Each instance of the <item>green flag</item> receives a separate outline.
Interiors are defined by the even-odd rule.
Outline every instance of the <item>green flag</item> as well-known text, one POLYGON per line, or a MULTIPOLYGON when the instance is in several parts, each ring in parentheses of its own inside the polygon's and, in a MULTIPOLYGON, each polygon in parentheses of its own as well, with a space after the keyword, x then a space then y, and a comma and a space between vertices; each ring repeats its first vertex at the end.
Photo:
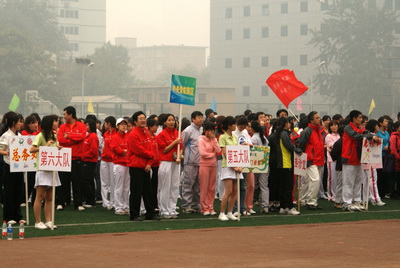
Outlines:
POLYGON ((8 108, 10 109, 8 110, 15 112, 19 106, 20 102, 20 98, 14 93, 13 97, 12 98, 8 108))

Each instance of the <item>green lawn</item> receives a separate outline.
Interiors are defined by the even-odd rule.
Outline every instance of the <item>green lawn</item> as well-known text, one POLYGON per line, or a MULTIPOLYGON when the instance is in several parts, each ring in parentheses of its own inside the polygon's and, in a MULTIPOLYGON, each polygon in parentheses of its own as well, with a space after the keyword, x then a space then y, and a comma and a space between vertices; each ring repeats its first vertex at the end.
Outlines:
MULTIPOLYGON (((303 207, 300 216, 295 216, 281 215, 277 213, 263 214, 258 213, 251 216, 242 216, 240 222, 232 222, 234 221, 222 222, 217 220, 217 216, 203 216, 198 213, 194 214, 180 214, 179 219, 171 220, 132 222, 129 221, 129 216, 122 216, 116 215, 111 211, 103 209, 101 205, 81 212, 72 209, 72 206, 68 207, 63 211, 56 211, 55 220, 58 229, 53 231, 49 230, 38 230, 33 228, 34 220, 32 208, 30 211, 30 226, 26 226, 25 233, 26 238, 33 237, 52 236, 84 234, 107 233, 116 233, 145 231, 190 229, 224 227, 247 226, 281 225, 286 224, 299 224, 354 221, 371 220, 400 219, 400 200, 392 200, 384 199, 387 205, 383 207, 369 206, 369 212, 346 212, 333 208, 333 203, 321 199, 318 204, 325 209, 316 211, 311 211, 303 207)), ((219 201, 215 201, 216 211, 218 211, 219 205, 219 201)), ((17 236, 17 230, 14 230, 14 236, 17 236)), ((255 206, 257 212, 261 209, 255 206)), ((26 208, 22 208, 23 214, 26 208)))

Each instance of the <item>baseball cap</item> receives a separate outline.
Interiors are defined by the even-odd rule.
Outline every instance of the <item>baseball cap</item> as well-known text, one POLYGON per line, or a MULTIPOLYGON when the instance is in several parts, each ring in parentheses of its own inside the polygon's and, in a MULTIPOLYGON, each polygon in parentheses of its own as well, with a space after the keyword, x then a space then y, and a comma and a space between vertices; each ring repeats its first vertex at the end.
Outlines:
POLYGON ((124 121, 127 125, 128 123, 128 121, 126 119, 122 118, 118 118, 116 122, 116 125, 118 125, 122 122, 124 121))

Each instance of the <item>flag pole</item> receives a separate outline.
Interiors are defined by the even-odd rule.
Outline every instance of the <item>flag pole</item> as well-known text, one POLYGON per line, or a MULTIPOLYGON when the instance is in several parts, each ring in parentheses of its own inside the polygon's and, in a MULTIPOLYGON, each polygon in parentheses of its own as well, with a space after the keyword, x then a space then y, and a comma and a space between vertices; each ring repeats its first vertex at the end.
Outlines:
POLYGON ((293 113, 291 109, 288 108, 288 111, 294 116, 292 117, 296 117, 294 118, 299 122, 300 122, 298 117, 293 113))
POLYGON ((29 225, 29 206, 28 197, 29 199, 28 192, 28 177, 27 172, 24 172, 25 191, 26 213, 26 224, 29 225))

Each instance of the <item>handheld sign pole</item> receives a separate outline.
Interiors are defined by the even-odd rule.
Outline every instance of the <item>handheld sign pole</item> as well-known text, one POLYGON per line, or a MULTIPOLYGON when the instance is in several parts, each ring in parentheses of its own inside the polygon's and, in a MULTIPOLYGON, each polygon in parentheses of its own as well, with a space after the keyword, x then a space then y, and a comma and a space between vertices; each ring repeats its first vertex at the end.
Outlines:
POLYGON ((294 153, 294 173, 297 177, 298 189, 298 210, 300 213, 301 201, 301 183, 300 178, 306 176, 307 172, 307 154, 305 153, 303 153, 300 155, 296 153, 294 153))
POLYGON ((300 212, 301 206, 301 189, 300 182, 301 184, 300 179, 301 177, 297 175, 296 174, 297 182, 298 196, 297 200, 298 204, 298 212, 300 212))
POLYGON ((238 210, 237 208, 238 214, 238 220, 239 222, 241 217, 240 208, 240 173, 236 173, 237 187, 237 206, 238 210))
POLYGON ((51 230, 54 230, 55 220, 55 189, 56 175, 56 171, 53 171, 52 174, 52 219, 51 230))
POLYGON ((28 192, 28 179, 27 172, 24 172, 24 176, 25 190, 26 209, 26 220, 28 226, 29 224, 29 208, 28 197, 29 199, 28 192))
MULTIPOLYGON (((181 138, 181 132, 182 126, 181 128, 182 120, 182 104, 179 104, 179 121, 178 134, 178 138, 181 138)), ((179 184, 181 184, 181 164, 179 164, 178 168, 179 184)), ((180 154, 180 143, 178 143, 177 150, 177 159, 180 159, 181 155, 180 154)))

